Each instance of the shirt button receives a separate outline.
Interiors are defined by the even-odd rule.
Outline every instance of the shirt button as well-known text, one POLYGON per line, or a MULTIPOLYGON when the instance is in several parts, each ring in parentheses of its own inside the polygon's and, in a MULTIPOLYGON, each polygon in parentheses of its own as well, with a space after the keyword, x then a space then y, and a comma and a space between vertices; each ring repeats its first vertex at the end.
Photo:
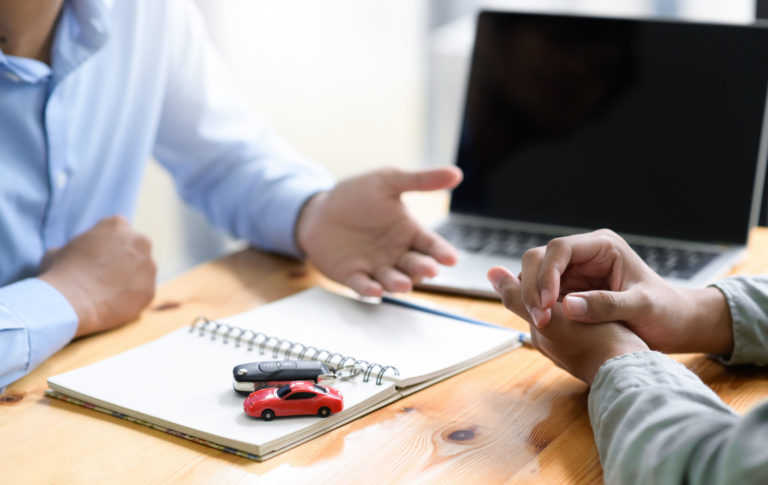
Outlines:
POLYGON ((21 80, 19 76, 12 72, 6 72, 5 77, 10 80, 14 82, 18 82, 21 80))
POLYGON ((69 176, 63 171, 59 171, 56 177, 56 181, 55 181, 57 188, 61 190, 64 189, 67 184, 69 176))

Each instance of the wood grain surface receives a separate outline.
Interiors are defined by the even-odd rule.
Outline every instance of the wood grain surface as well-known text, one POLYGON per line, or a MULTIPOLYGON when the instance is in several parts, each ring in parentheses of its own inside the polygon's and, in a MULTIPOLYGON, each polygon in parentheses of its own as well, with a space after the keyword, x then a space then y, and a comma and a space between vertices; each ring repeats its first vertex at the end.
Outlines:
MULTIPOLYGON (((518 349, 408 397, 262 463, 221 452, 135 424, 45 397, 47 376, 89 364, 148 341, 191 322, 196 316, 223 317, 272 301, 317 284, 336 287, 305 264, 252 250, 247 250, 198 267, 161 286, 152 305, 136 321, 106 333, 77 340, 10 387, 0 397, 0 438, 4 444, 0 457, 0 482, 7 484, 72 483, 524 483, 588 484, 602 482, 602 473, 587 416, 587 387, 529 348, 518 349)), ((726 368, 703 355, 680 355, 680 359, 740 413, 768 397, 768 371, 751 367, 726 368)), ((418 292, 411 297, 427 299, 466 315, 527 331, 527 325, 496 302, 418 292)), ((734 270, 749 275, 768 271, 768 230, 753 232, 748 258, 734 270)))

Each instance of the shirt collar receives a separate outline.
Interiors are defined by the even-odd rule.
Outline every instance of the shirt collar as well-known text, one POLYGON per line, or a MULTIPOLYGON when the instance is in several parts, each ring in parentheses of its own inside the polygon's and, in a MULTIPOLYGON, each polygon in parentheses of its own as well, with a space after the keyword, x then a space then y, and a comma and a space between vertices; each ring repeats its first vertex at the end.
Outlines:
MULTIPOLYGON (((54 78, 58 80, 66 76, 102 47, 108 40, 110 28, 109 10, 112 6, 114 0, 66 0, 62 8, 62 12, 55 28, 54 39, 51 51, 54 78)), ((0 73, 4 73, 13 80, 34 83, 51 76, 51 69, 39 61, 6 55, 0 49, 0 73)))
POLYGON ((110 24, 108 14, 109 9, 112 8, 113 0, 68 0, 76 24, 74 33, 76 36, 74 39, 84 46, 93 49, 97 49, 103 46, 108 38, 110 24))
POLYGON ((37 60, 17 57, 13 56, 8 56, 0 52, 0 77, 17 82, 35 83, 50 76, 50 68, 45 64, 37 60))
POLYGON ((105 45, 109 37, 110 27, 109 10, 112 5, 112 0, 66 0, 57 28, 51 53, 54 81, 61 79, 74 70, 86 60, 105 45))

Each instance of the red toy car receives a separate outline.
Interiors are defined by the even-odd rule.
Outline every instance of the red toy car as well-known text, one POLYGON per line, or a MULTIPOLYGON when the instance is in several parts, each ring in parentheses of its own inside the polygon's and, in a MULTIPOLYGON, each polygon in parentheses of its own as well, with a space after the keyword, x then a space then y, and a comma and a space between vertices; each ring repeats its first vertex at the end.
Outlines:
POLYGON ((326 417, 343 409, 343 398, 338 390, 330 387, 323 386, 307 381, 296 381, 278 388, 270 388, 258 390, 250 394, 244 402, 244 409, 247 414, 254 417, 260 417, 266 421, 270 421, 276 416, 287 416, 316 414, 321 417, 326 417))

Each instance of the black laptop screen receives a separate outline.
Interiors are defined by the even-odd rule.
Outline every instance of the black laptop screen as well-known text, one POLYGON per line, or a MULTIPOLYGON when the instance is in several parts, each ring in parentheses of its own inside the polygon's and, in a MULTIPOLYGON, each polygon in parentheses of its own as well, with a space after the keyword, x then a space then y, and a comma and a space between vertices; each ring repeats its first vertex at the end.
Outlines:
POLYGON ((584 228, 608 227, 620 232, 689 240, 744 243, 748 232, 768 80, 768 31, 763 27, 485 12, 479 16, 457 158, 466 180, 452 193, 452 212, 584 228))

